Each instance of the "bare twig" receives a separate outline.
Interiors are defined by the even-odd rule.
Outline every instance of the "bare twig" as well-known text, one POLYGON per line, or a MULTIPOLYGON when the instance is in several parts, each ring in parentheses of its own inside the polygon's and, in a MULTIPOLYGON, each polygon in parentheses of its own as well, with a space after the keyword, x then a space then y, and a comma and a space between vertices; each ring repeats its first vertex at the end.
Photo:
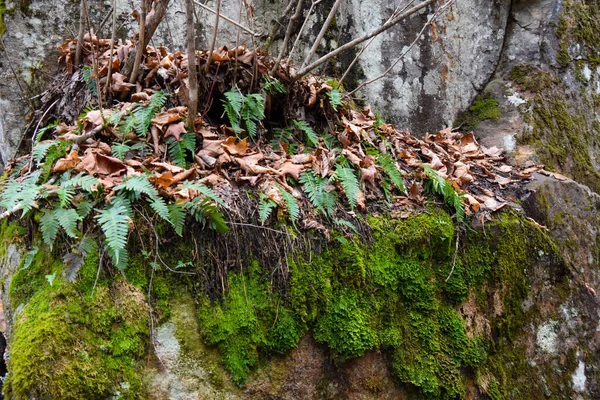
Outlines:
POLYGON ((80 0, 80 20, 78 36, 76 47, 75 58, 75 66, 79 66, 82 62, 83 50, 83 42, 85 31, 85 22, 87 18, 86 12, 84 4, 84 0, 80 0))
POLYGON ((238 52, 240 39, 241 29, 239 26, 239 22, 240 24, 242 19, 243 3, 244 5, 243 0, 240 0, 240 4, 238 14, 238 28, 236 32, 236 37, 235 56, 235 60, 233 78, 233 84, 235 85, 237 81, 238 58, 238 52))
POLYGON ((195 44, 194 35, 194 8, 192 0, 186 0, 186 18, 187 40, 188 67, 189 89, 188 117, 187 126, 190 131, 195 131, 195 121, 197 113, 198 99, 198 86, 196 64, 195 44))
POLYGON ((294 28, 294 25, 302 13, 302 4, 304 4, 304 0, 298 0, 298 4, 296 7, 296 11, 292 17, 288 22, 288 26, 285 32, 285 36, 281 45, 281 49, 279 50, 279 54, 275 63, 271 69, 271 75, 274 74, 278 67, 281 60, 285 54, 286 49, 294 28))
MULTIPOLYGON (((34 131, 32 135, 32 146, 33 146, 38 129, 45 117, 48 113, 60 99, 57 99, 49 106, 38 121, 38 122, 34 131)), ((28 172, 31 172, 33 161, 33 151, 30 157, 30 163, 28 172)), ((14 151, 18 151, 18 148, 14 151)), ((20 143, 19 146, 20 148, 20 143)), ((16 157, 16 152, 15 155, 16 157)))
POLYGON ((278 67, 281 61, 285 54, 287 46, 293 30, 293 26, 298 18, 301 16, 302 10, 303 0, 299 0, 294 15, 289 19, 284 39, 278 56, 270 72, 272 74, 274 74, 278 67))
POLYGON ((328 29, 342 1, 343 0, 336 0, 329 13, 327 18, 324 23, 313 45, 305 59, 301 67, 301 69, 305 67, 310 61, 314 56, 320 43, 328 29))
POLYGON ((288 59, 291 59, 293 55, 294 51, 296 47, 299 42, 305 28, 313 11, 317 5, 323 1, 324 0, 316 0, 318 1, 313 1, 305 19, 298 33, 295 41, 290 51, 287 56, 288 59))
POLYGON ((99 37, 101 37, 101 32, 104 26, 108 20, 113 14, 113 13, 116 14, 115 9, 116 11, 116 8, 114 4, 113 4, 97 28, 94 30, 98 36, 99 37))
POLYGON ((413 41, 406 50, 402 52, 398 58, 392 63, 388 69, 378 76, 368 81, 362 83, 352 91, 348 93, 348 96, 351 96, 359 90, 365 86, 370 84, 384 77, 391 72, 396 65, 409 53, 419 40, 425 31, 449 6, 453 4, 455 0, 450 0, 437 10, 436 12, 421 29, 413 41))
POLYGON ((113 17, 112 22, 111 43, 110 52, 110 56, 107 75, 107 79, 105 87, 105 92, 108 98, 109 92, 111 82, 112 74, 112 68, 114 53, 114 46, 116 38, 116 15, 117 17, 116 8, 116 0, 113 0, 113 11, 112 15, 113 17))
POLYGON ((292 10, 294 5, 299 0, 291 0, 288 4, 280 17, 274 21, 271 32, 265 41, 265 49, 269 49, 273 42, 277 33, 282 26, 283 28, 283 22, 287 17, 292 10))
MULTIPOLYGON (((343 82, 353 67, 358 61, 364 52, 372 43, 376 37, 372 37, 365 45, 355 57, 339 80, 337 85, 341 86, 343 82)), ((411 0, 402 10, 398 11, 397 7, 390 17, 386 22, 388 22, 398 15, 399 12, 403 12, 407 7, 416 0, 411 0)))
MULTIPOLYGON (((93 299, 94 292, 98 282, 101 269, 102 263, 104 257, 105 251, 104 247, 100 256, 98 264, 97 273, 91 293, 90 298, 91 299, 93 299)), ((100 249, 98 251, 100 254, 100 249)))
POLYGON ((457 228, 457 234, 455 247, 455 251, 453 259, 453 262, 451 270, 449 274, 445 280, 445 282, 448 282, 454 271, 456 264, 456 260, 459 247, 460 233, 460 226, 458 230, 457 228))
POLYGON ((286 235, 292 237, 292 235, 287 232, 283 231, 279 231, 274 229, 263 226, 247 223, 231 222, 227 222, 228 225, 241 226, 249 227, 266 230, 266 231, 270 231, 276 233, 286 235))
POLYGON ((134 64, 133 69, 130 76, 129 82, 133 84, 136 82, 142 58, 145 48, 145 29, 146 17, 147 13, 146 0, 141 0, 141 11, 140 18, 138 43, 139 47, 138 47, 134 64))
POLYGON ((382 33, 402 21, 408 18, 417 12, 434 3, 437 0, 427 0, 422 3, 416 5, 389 22, 384 24, 377 29, 365 35, 345 44, 323 56, 316 61, 301 69, 294 77, 296 81, 319 66, 343 52, 350 49, 367 40, 382 33))
POLYGON ((153 10, 155 10, 150 19, 149 17, 146 22, 144 40, 143 49, 146 49, 152 38, 155 31, 165 15, 169 4, 169 0, 160 0, 155 2, 153 10))
POLYGON ((83 0, 83 3, 87 20, 86 20, 90 41, 92 60, 92 66, 94 73, 95 77, 94 81, 98 98, 98 103, 100 110, 101 117, 104 123, 107 123, 104 120, 102 94, 101 89, 99 81, 99 65, 97 56, 98 56, 94 48, 93 32, 91 26, 89 15, 89 10, 87 6, 86 0, 83 0))
MULTIPOLYGON (((257 37, 262 36, 261 34, 257 33, 250 29, 231 19, 219 13, 219 17, 224 20, 236 26, 252 36, 257 37)), ((217 12, 209 7, 203 4, 198 1, 194 0, 194 3, 204 9, 214 14, 217 14, 217 12)))
POLYGON ((208 73, 211 62, 212 56, 214 50, 217 37, 218 33, 218 29, 220 14, 221 0, 217 0, 217 7, 215 15, 215 23, 213 33, 213 35, 210 47, 208 54, 207 61, 205 68, 205 72, 208 73))

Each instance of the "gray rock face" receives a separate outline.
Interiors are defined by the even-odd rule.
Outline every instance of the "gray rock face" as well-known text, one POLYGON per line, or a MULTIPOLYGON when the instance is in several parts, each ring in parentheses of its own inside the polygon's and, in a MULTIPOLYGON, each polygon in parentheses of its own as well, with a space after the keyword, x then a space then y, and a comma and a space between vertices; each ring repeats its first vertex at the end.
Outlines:
MULTIPOLYGON (((494 72, 500 58, 509 11, 509 1, 475 0, 459 0, 438 20, 433 28, 426 29, 420 39, 387 76, 363 89, 364 98, 389 121, 417 133, 432 131, 451 125, 458 113, 466 109, 494 72)), ((56 70, 57 46, 67 38, 76 36, 78 24, 77 3, 61 0, 34 1, 25 11, 8 1, 7 7, 14 10, 14 15, 4 14, 7 30, 3 38, 8 50, 0 66, 0 163, 4 164, 16 151, 27 123, 36 124, 41 115, 35 115, 32 121, 25 120, 36 100, 27 100, 42 93, 56 70)), ((432 15, 430 9, 426 9, 376 38, 365 51, 354 71, 355 78, 346 82, 348 86, 377 77, 393 64, 399 55, 407 50, 425 23, 432 15)), ((334 25, 319 49, 320 54, 373 30, 386 21, 393 11, 396 3, 390 0, 352 1, 342 2, 334 25)), ((243 9, 241 24, 264 36, 254 40, 242 31, 238 42, 248 47, 262 44, 274 21, 283 11, 288 1, 260 1, 254 2, 254 18, 243 9)), ((174 49, 183 49, 185 41, 183 1, 172 1, 167 15, 155 34, 153 41, 155 45, 165 44, 174 49)), ((329 10, 330 2, 322 2, 311 15, 295 57, 297 64, 304 58, 329 10)), ((215 19, 213 14, 198 6, 197 46, 207 47, 211 38, 215 19)), ((124 39, 137 31, 137 22, 130 17, 131 2, 118 0, 118 35, 124 39)), ((218 44, 234 47, 237 41, 238 28, 222 19, 219 25, 218 44)), ((90 13, 93 26, 98 26, 110 7, 111 1, 92 4, 90 13)), ((354 55, 350 52, 328 66, 324 72, 340 76, 354 55)), ((223 1, 222 14, 238 21, 239 2, 223 1)), ((110 21, 104 25, 101 34, 109 37, 110 21)), ((216 1, 212 0, 206 4, 214 10, 216 1)), ((309 2, 305 1, 304 14, 308 14, 309 2)), ((276 37, 281 40, 282 32, 276 37)))

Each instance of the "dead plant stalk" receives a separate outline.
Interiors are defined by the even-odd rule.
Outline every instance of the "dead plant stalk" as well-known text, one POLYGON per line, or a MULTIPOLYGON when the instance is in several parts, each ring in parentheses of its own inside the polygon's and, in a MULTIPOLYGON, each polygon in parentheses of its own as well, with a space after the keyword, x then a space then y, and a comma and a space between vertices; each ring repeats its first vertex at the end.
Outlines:
POLYGON ((195 130, 195 121, 197 113, 198 99, 198 86, 196 64, 194 32, 194 6, 192 0, 186 0, 186 18, 187 40, 188 68, 189 90, 188 118, 187 123, 188 130, 193 131, 195 130))
POLYGON ((384 24, 375 30, 363 36, 353 40, 328 53, 312 63, 300 69, 300 71, 294 76, 294 80, 298 80, 319 66, 342 53, 378 35, 396 25, 400 22, 406 19, 428 6, 435 3, 437 0, 425 0, 427 1, 414 6, 391 21, 384 24))
POLYGON ((146 0, 141 0, 141 11, 140 18, 138 44, 139 46, 137 50, 134 64, 129 81, 131 83, 135 83, 137 79, 138 73, 140 66, 145 47, 145 29, 147 10, 146 4, 146 0))

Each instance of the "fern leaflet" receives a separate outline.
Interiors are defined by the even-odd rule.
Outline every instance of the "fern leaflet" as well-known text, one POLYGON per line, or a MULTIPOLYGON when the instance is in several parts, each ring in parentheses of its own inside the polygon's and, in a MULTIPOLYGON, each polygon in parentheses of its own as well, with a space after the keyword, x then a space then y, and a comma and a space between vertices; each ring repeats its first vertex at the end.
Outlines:
POLYGON ((406 192, 406 188, 402 177, 398 169, 396 164, 388 154, 383 154, 379 153, 376 157, 377 163, 381 166, 384 171, 389 177, 391 181, 397 189, 403 192, 406 192))
POLYGON ((294 196, 281 187, 282 186, 277 185, 277 189, 278 188, 286 204, 287 211, 291 221, 295 227, 295 222, 300 215, 300 209, 297 201, 294 196))
POLYGON ((121 184, 114 188, 115 191, 124 190, 132 192, 139 196, 140 194, 144 194, 148 196, 150 200, 149 204, 154 211, 164 220, 172 224, 169 215, 169 211, 163 198, 159 195, 158 191, 154 188, 145 175, 140 175, 138 176, 134 176, 128 179, 121 184))
POLYGON ((318 143, 318 136, 316 133, 310 126, 306 121, 303 121, 293 120, 293 124, 301 130, 301 131, 305 133, 307 139, 307 143, 311 146, 315 147, 318 143))
POLYGON ((326 188, 329 183, 329 179, 323 179, 316 175, 312 170, 308 170, 301 175, 299 180, 304 186, 304 190, 307 194, 309 199, 314 207, 325 215, 331 217, 335 209, 337 198, 336 191, 327 191, 326 188))
POLYGON ((40 219, 40 229, 42 233, 42 238, 45 243, 52 249, 55 240, 57 236, 59 227, 59 223, 55 216, 53 211, 46 210, 46 212, 40 219))
POLYGON ((327 93, 328 99, 329 97, 329 102, 332 107, 336 112, 338 111, 338 107, 342 106, 342 96, 341 92, 337 89, 333 89, 327 93))
POLYGON ((97 210, 98 214, 95 216, 105 236, 107 250, 114 264, 118 267, 123 267, 123 258, 126 257, 126 246, 129 229, 129 219, 131 215, 131 206, 128 200, 120 196, 113 199, 113 203, 103 210, 97 210))
POLYGON ((261 193, 261 198, 258 207, 259 214, 259 218, 263 226, 269 217, 273 210, 276 208, 277 204, 263 193, 261 193))
POLYGON ((335 178, 339 181, 342 186, 344 190, 349 203, 352 209, 354 209, 358 203, 358 198, 360 190, 358 181, 352 169, 348 167, 340 167, 338 166, 335 173, 335 178))
POLYGON ((26 215, 33 207, 40 196, 42 186, 38 186, 37 182, 41 175, 42 171, 36 171, 26 178, 24 181, 20 182, 14 179, 9 180, 3 191, 0 195, 0 206, 8 210, 12 210, 20 208, 22 211, 22 216, 26 215))
POLYGON ((463 197, 457 192, 449 181, 444 178, 429 166, 423 164, 423 168, 428 180, 425 185, 425 189, 429 190, 429 191, 442 196, 445 202, 455 210, 456 214, 456 218, 459 223, 464 221, 465 215, 463 197))
POLYGON ((125 156, 127 153, 131 148, 130 146, 124 143, 114 142, 113 142, 111 147, 113 155, 117 158, 121 160, 124 160, 125 156))
POLYGON ((176 232, 180 237, 183 236, 183 230, 185 218, 185 208, 183 204, 178 202, 173 204, 168 205, 169 214, 169 218, 176 232))

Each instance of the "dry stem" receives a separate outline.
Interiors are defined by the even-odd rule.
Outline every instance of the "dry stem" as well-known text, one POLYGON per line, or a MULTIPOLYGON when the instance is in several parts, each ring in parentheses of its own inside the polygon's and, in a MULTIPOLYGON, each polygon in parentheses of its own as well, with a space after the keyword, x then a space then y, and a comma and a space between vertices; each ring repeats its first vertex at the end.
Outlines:
POLYGON ((324 23, 313 45, 305 59, 302 65, 301 69, 305 67, 310 61, 314 56, 320 43, 328 29, 335 16, 335 14, 340 5, 342 0, 336 0, 329 13, 327 18, 324 23))
POLYGON ((377 29, 365 35, 345 44, 323 56, 316 61, 300 70, 294 78, 296 81, 324 63, 335 57, 341 53, 354 47, 361 43, 374 37, 394 26, 403 20, 407 19, 412 15, 435 2, 437 0, 427 0, 424 2, 416 5, 400 15, 393 20, 384 24, 377 29))
POLYGON ((188 118, 187 123, 188 130, 193 131, 195 130, 195 121, 197 113, 198 99, 198 86, 196 64, 194 32, 194 8, 192 0, 186 0, 186 17, 187 39, 188 68, 189 90, 188 118))
POLYGON ((194 0, 194 3, 204 9, 214 14, 218 14, 220 18, 236 26, 246 32, 252 36, 257 37, 261 36, 261 34, 257 33, 250 29, 231 19, 221 14, 207 6, 203 4, 198 1, 194 0))
POLYGON ((146 7, 146 0, 141 0, 141 7, 140 24, 138 42, 139 47, 138 47, 134 64, 129 81, 131 83, 135 84, 140 66, 142 58, 145 48, 145 26, 147 10, 146 7))
POLYGON ((302 11, 303 0, 299 0, 294 15, 289 19, 287 28, 285 36, 278 56, 269 74, 274 74, 278 67, 281 61, 284 56, 289 40, 292 34, 293 26, 296 21, 299 17, 302 11))

